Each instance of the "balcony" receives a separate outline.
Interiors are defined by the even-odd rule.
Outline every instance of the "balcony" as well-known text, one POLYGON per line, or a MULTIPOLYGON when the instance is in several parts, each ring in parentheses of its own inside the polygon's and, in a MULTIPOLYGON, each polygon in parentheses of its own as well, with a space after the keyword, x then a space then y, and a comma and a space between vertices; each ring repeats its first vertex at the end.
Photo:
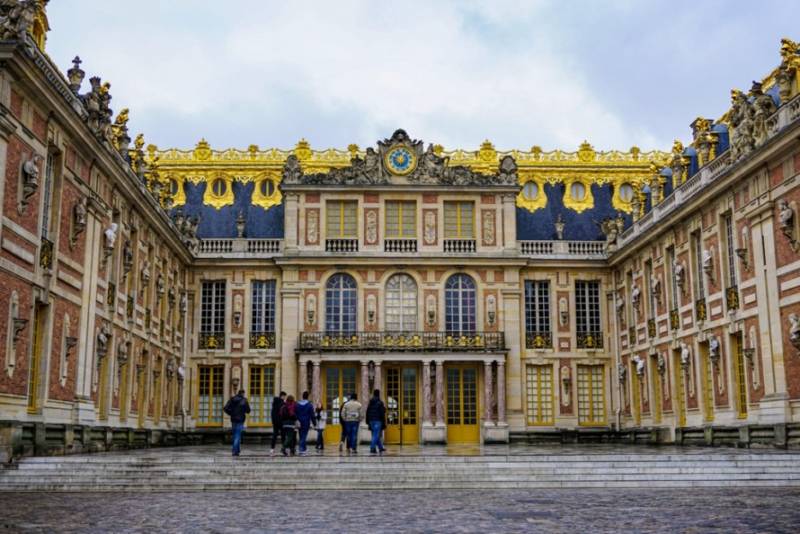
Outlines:
POLYGON ((577 349, 603 349, 603 335, 602 331, 592 331, 590 332, 577 332, 577 349))
POLYGON ((396 238, 390 238, 384 240, 384 251, 391 253, 416 253, 418 249, 418 244, 416 239, 396 238))
POLYGON ((271 349, 276 347, 276 336, 275 332, 269 331, 252 331, 250 334, 250 340, 249 344, 250 348, 260 350, 271 349))
POLYGON ((199 338, 199 348, 206 350, 223 350, 225 346, 225 336, 224 332, 214 332, 212 333, 200 333, 199 338))
POLYGON ((200 243, 198 257, 204 258, 213 257, 256 257, 273 256, 281 254, 283 241, 282 239, 203 239, 200 243))
POLYGON ((474 332, 456 333, 434 332, 355 332, 351 333, 300 333, 300 350, 313 351, 409 351, 488 352, 505 350, 504 334, 500 332, 474 332))
POLYGON ((603 259, 607 258, 606 246, 604 241, 570 241, 536 240, 523 240, 519 242, 521 255, 526 257, 547 258, 558 258, 603 259))
POLYGON ((530 332, 526 332, 525 337, 526 348, 531 349, 545 349, 552 348, 552 333, 548 331, 532 331, 530 332))
POLYGON ((357 238, 346 238, 344 239, 326 239, 325 244, 325 251, 335 253, 353 253, 359 251, 359 243, 357 238))
POLYGON ((443 249, 445 253, 476 253, 476 239, 444 239, 443 249))

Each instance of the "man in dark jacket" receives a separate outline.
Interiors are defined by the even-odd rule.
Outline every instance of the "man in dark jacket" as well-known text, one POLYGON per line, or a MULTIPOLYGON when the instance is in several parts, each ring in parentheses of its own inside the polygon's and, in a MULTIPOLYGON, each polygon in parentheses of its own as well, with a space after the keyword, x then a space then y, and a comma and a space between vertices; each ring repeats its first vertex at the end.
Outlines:
POLYGON ((280 437, 281 444, 283 440, 282 431, 282 424, 280 418, 280 410, 283 406, 286 395, 285 391, 281 391, 278 396, 274 397, 273 400, 271 410, 272 434, 270 455, 274 455, 274 451, 276 443, 280 437))
POLYGON ((316 416, 313 404, 309 402, 309 392, 305 390, 302 394, 302 399, 297 403, 296 414, 299 425, 299 454, 303 457, 307 452, 307 436, 311 426, 316 424, 316 416))
POLYGON ((381 434, 386 426, 386 411, 384 403, 380 400, 380 391, 375 389, 372 397, 369 402, 366 413, 366 422, 371 431, 372 436, 370 448, 370 453, 374 454, 377 452, 383 453, 385 450, 381 441, 381 434))
POLYGON ((233 433, 233 439, 232 452, 233 456, 239 456, 240 452, 241 438, 247 414, 251 411, 248 401, 244 396, 245 391, 240 389, 235 396, 230 399, 226 404, 224 408, 224 412, 229 415, 231 420, 233 433))

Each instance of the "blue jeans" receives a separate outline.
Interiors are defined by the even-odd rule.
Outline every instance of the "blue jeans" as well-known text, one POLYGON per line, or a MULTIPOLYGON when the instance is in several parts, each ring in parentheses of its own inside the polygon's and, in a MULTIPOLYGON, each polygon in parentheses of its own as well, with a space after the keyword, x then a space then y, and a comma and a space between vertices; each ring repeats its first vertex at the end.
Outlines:
POLYGON ((348 449, 356 450, 358 442, 358 435, 359 421, 349 421, 344 423, 345 427, 345 431, 347 436, 347 445, 348 449))
POLYGON ((301 426, 299 430, 299 452, 303 453, 306 452, 307 446, 307 438, 310 428, 311 427, 305 427, 305 428, 301 426))
POLYGON ((244 422, 239 423, 232 423, 233 438, 232 451, 233 455, 240 455, 240 449, 242 433, 244 428, 244 422))
POLYGON ((369 424, 372 435, 370 447, 370 452, 376 452, 376 450, 383 451, 384 449, 383 445, 381 441, 381 434, 383 429, 383 425, 381 421, 371 421, 369 424))

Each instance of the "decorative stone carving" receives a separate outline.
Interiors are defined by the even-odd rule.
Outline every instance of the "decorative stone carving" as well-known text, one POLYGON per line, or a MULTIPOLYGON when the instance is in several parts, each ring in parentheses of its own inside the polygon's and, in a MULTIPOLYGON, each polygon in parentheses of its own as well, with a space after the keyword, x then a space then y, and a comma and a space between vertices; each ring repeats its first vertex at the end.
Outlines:
POLYGON ((681 367, 685 369, 690 365, 691 359, 691 352, 689 346, 685 342, 681 342, 680 347, 680 353, 681 367))
POLYGON ((160 273, 158 273, 156 281, 156 291, 159 302, 163 297, 166 291, 164 276, 160 273))
POLYGON ((650 278, 651 291, 652 291, 655 299, 657 303, 661 304, 661 281, 659 277, 654 274, 652 274, 650 278))
POLYGON ((178 370, 177 361, 175 357, 170 357, 167 361, 165 365, 165 371, 166 377, 168 382, 171 382, 174 378, 177 371, 178 370))
POLYGON ((106 138, 112 144, 114 139, 111 125, 111 118, 113 115, 113 111, 110 107, 110 102, 112 98, 109 91, 111 87, 109 83, 103 83, 100 77, 95 76, 90 78, 90 91, 80 97, 88 113, 87 123, 96 136, 100 138, 106 138))
POLYGON ((67 76, 69 83, 70 90, 77 96, 79 93, 82 82, 85 76, 85 72, 80 67, 81 61, 80 57, 76 55, 72 62, 73 66, 67 71, 67 76))
POLYGON ((306 228, 308 244, 318 244, 319 240, 319 212, 315 209, 306 211, 306 228))
POLYGON ((563 365, 560 370, 561 378, 561 401, 564 406, 569 406, 571 402, 571 385, 572 381, 571 376, 571 368, 567 365, 563 365))
MULTIPOLYGON (((698 117, 691 125, 693 131, 694 145, 697 151, 698 159, 698 166, 704 166, 716 157, 716 148, 718 139, 718 135, 711 131, 712 122, 708 119, 698 117)), ((681 178, 685 181, 686 175, 681 178)), ((672 182, 677 185, 677 182, 672 182)), ((673 181, 675 179, 673 174, 673 181)))
POLYGON ((620 363, 617 365, 618 379, 619 383, 623 383, 626 381, 627 377, 627 368, 624 364, 620 363))
POLYGON ((350 167, 334 168, 326 172, 304 174, 298 155, 292 154, 287 158, 283 171, 283 182, 287 184, 361 185, 374 184, 388 184, 395 177, 405 177, 407 183, 450 185, 517 185, 517 166, 512 156, 504 156, 499 163, 497 174, 490 175, 477 172, 465 166, 450 166, 448 158, 439 157, 431 145, 425 151, 423 142, 419 140, 412 140, 404 130, 399 129, 389 138, 377 143, 377 151, 371 147, 366 150, 364 158, 357 155, 351 160, 350 167), (396 162, 392 160, 395 156, 399 158, 396 162))
POLYGON ((112 144, 120 153, 123 157, 127 157, 131 139, 128 133, 128 129, 127 125, 129 118, 129 108, 123 108, 117 116, 114 122, 111 126, 112 139, 111 140, 112 144))
POLYGON ((779 95, 783 104, 791 98, 797 73, 798 68, 800 68, 800 55, 798 55, 800 48, 797 43, 787 38, 783 38, 781 41, 780 53, 782 60, 776 75, 776 80, 779 90, 779 95))
POLYGON ((800 244, 797 239, 795 209, 789 202, 784 199, 780 199, 778 203, 779 221, 780 228, 782 232, 789 240, 791 246, 794 251, 797 251, 800 244))
POLYGON ((675 283, 682 293, 684 293, 685 287, 685 265, 676 258, 674 258, 672 263, 674 275, 675 283))
POLYGON ((200 222, 199 216, 189 217, 185 216, 182 212, 178 211, 174 217, 174 222, 178 230, 182 237, 182 241, 187 248, 195 255, 199 251, 200 241, 197 236, 197 232, 200 222))
POLYGON ((745 94, 735 88, 731 93, 732 104, 729 116, 730 126, 732 130, 730 151, 731 155, 731 161, 735 161, 748 154, 755 146, 755 141, 753 135, 753 129, 754 127, 750 105, 745 94))
POLYGON ((709 358, 715 365, 718 363, 720 356, 720 340, 713 334, 709 336, 708 340, 709 352, 709 358))
POLYGON ((96 336, 96 351, 98 358, 98 365, 100 360, 106 356, 108 352, 108 345, 111 337, 111 333, 107 324, 103 323, 98 332, 96 336))
POLYGON ((619 225, 616 218, 608 217, 599 222, 595 221, 595 223, 600 229, 606 240, 606 251, 609 253, 614 252, 617 248, 617 242, 619 231, 619 225))
POLYGON ((312 294, 309 294, 306 299, 306 320, 308 324, 313 326, 315 322, 316 314, 316 295, 312 294))
MULTIPOLYGON (((176 295, 175 290, 171 285, 167 291, 167 301, 170 308, 173 308, 175 304, 176 300, 176 295)), ((163 283, 163 276, 161 279, 163 283)))
POLYGON ((365 238, 366 242, 372 244, 377 243, 378 222, 378 218, 376 210, 371 209, 366 212, 366 223, 365 238))
POLYGON ((657 370, 659 374, 663 376, 665 374, 666 368, 666 359, 665 359, 663 354, 659 353, 657 356, 657 370))
POLYGON ((111 223, 110 227, 104 231, 105 242, 104 245, 105 256, 108 257, 113 253, 114 248, 117 237, 118 223, 111 223))
POLYGON ((234 295, 233 304, 233 322, 235 327, 237 328, 241 326, 243 311, 243 296, 238 293, 234 295))
POLYGON ((632 286, 631 295, 631 302, 634 309, 638 314, 639 310, 639 306, 641 299, 641 290, 635 282, 632 286))
POLYGON ((38 189, 39 185, 40 165, 42 160, 41 156, 37 154, 33 154, 30 158, 23 162, 20 173, 21 181, 20 179, 19 200, 18 209, 20 213, 24 213, 29 201, 30 197, 35 194, 38 189))
POLYGON ((486 305, 487 321, 488 325, 493 326, 496 321, 497 307, 496 296, 489 294, 486 299, 486 305))
POLYGON ((800 350, 800 315, 793 313, 788 316, 789 324, 789 338, 794 348, 800 350))
POLYGON ((625 308, 625 304, 622 292, 621 290, 616 293, 615 297, 615 301, 616 311, 619 317, 623 316, 625 308))
POLYGON ((370 325, 374 325, 376 321, 377 307, 377 300, 374 294, 367 295, 366 304, 367 323, 370 325))
POLYGON ((431 245, 435 244, 436 240, 436 213, 430 210, 425 212, 424 223, 424 230, 423 234, 424 240, 426 245, 431 245))
POLYGON ((246 219, 242 210, 240 210, 237 217, 236 222, 237 237, 241 239, 245 237, 246 219))
POLYGON ((186 313, 188 309, 188 300, 187 295, 185 291, 182 291, 180 296, 179 307, 179 312, 183 317, 186 313))
POLYGON ((488 246, 495 244, 495 216, 494 211, 488 210, 483 212, 483 222, 482 226, 483 236, 483 244, 488 246))
POLYGON ((146 257, 142 263, 141 270, 140 274, 143 285, 148 285, 151 278, 150 262, 146 257))
POLYGON ((702 265, 702 269, 706 276, 713 282, 714 278, 713 274, 713 252, 709 249, 703 249, 701 257, 702 265))
POLYGON ((559 324, 562 326, 567 326, 569 317, 568 303, 565 297, 560 298, 558 303, 559 309, 559 324))
POLYGON ((26 42, 28 33, 32 27, 35 19, 40 0, 5 0, 0 3, 0 41, 14 40, 22 42, 26 42))
POLYGON ((673 187, 677 187, 681 184, 686 181, 688 173, 689 164, 690 160, 684 154, 685 148, 681 141, 675 140, 672 147, 671 156, 668 165, 672 173, 672 179, 673 187))
POLYGON ((436 304, 437 306, 435 295, 429 294, 426 298, 426 317, 428 326, 434 326, 436 323, 436 304))

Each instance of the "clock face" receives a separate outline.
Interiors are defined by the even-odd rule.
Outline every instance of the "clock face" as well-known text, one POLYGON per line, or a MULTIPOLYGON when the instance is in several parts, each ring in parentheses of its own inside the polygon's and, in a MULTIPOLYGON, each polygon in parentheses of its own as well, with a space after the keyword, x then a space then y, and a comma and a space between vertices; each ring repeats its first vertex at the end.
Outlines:
POLYGON ((396 175, 406 175, 414 171, 417 164, 417 160, 416 156, 409 147, 402 145, 391 148, 386 154, 385 159, 385 167, 391 172, 396 175))

